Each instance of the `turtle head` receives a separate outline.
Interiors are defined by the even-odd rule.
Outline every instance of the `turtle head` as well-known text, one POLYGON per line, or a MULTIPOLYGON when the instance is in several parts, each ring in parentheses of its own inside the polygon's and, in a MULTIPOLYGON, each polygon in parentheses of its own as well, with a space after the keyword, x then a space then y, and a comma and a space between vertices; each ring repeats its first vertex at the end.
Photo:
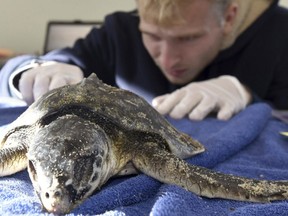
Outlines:
POLYGON ((29 149, 28 154, 28 171, 35 190, 41 201, 44 208, 49 212, 60 214, 68 213, 86 199, 96 189, 105 183, 109 177, 109 167, 108 148, 110 140, 102 128, 96 124, 74 115, 66 115, 57 118, 47 125, 40 127, 35 136, 34 142, 29 149))

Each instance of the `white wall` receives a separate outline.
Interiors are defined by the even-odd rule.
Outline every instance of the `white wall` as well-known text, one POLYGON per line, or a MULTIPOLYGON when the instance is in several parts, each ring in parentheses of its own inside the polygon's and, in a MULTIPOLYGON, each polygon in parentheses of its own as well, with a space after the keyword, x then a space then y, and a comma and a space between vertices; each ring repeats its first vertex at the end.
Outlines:
MULTIPOLYGON (((102 20, 105 14, 118 10, 131 10, 135 8, 135 0, 55 0, 1 0, 0 15, 0 48, 5 48, 10 49, 18 53, 40 53, 43 48, 46 25, 49 20, 85 20, 89 21, 94 20, 102 20)), ((288 0, 280 0, 281 4, 288 7, 288 0)))
POLYGON ((0 48, 5 48, 10 49, 18 53, 39 53, 43 48, 46 25, 49 20, 85 20, 89 21, 94 20, 102 20, 105 14, 118 10, 125 10, 127 11, 135 9, 135 0, 56 0, 1 0, 0 13, 0 48))
POLYGON ((280 0, 280 4, 286 7, 288 7, 288 0, 280 0))

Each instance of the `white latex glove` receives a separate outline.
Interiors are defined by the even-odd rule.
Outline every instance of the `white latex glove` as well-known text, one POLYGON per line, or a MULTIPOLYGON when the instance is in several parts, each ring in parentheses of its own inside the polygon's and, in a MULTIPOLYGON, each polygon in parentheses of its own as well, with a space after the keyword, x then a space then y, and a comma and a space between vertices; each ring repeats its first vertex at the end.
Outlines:
POLYGON ((227 120, 247 106, 251 99, 251 95, 247 90, 238 80, 238 79, 232 76, 225 75, 217 78, 204 81, 191 83, 186 86, 171 93, 157 97, 152 102, 152 104, 158 112, 164 115, 169 114, 173 118, 180 119, 187 115, 193 120, 201 120, 207 116, 211 112, 218 112, 217 118, 221 120, 227 120))
POLYGON ((80 82, 83 78, 83 72, 79 67, 72 65, 62 63, 52 62, 46 62, 35 68, 23 72, 19 81, 19 89, 22 95, 23 99, 28 105, 48 91, 68 84, 74 84, 80 82))

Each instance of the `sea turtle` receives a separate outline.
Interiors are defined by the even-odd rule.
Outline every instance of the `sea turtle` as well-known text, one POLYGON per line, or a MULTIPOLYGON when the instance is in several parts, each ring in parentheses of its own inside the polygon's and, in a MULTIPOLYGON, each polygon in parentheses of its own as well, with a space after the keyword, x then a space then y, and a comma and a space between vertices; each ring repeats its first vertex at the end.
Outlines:
POLYGON ((50 91, 35 102, 7 128, 0 140, 1 144, 0 157, 0 175, 3 176, 12 174, 28 167, 28 172, 34 188, 44 208, 49 212, 60 214, 67 213, 77 206, 110 178, 114 176, 131 174, 140 171, 162 182, 178 185, 201 196, 251 201, 264 201, 288 199, 288 183, 284 181, 260 181, 222 174, 211 170, 186 163, 183 159, 204 151, 204 147, 197 141, 185 134, 178 131, 171 125, 143 99, 131 92, 107 85, 98 79, 97 75, 93 74, 78 84, 66 86, 50 91))

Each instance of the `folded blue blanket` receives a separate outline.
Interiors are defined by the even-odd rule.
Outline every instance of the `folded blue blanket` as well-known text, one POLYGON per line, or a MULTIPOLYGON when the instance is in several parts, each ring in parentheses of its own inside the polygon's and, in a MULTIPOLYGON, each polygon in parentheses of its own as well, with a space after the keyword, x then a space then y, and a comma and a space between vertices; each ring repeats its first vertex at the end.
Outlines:
MULTIPOLYGON (((260 179, 288 179, 288 139, 280 135, 279 131, 288 131, 288 125, 272 118, 270 106, 261 103, 252 105, 228 121, 220 121, 214 118, 208 118, 203 121, 178 120, 168 119, 175 127, 197 139, 205 145, 207 151, 202 154, 188 159, 189 163, 203 166, 226 173, 260 179)), ((135 176, 123 177, 110 180, 103 188, 88 199, 79 207, 74 210, 70 215, 133 215, 180 216, 227 215, 259 215, 263 216, 280 215, 288 215, 288 201, 280 201, 264 204, 218 199, 211 199, 200 197, 177 186, 163 184, 154 179, 143 174, 135 176)), ((39 201, 34 192, 26 170, 11 176, 0 178, 0 215, 43 215, 39 201)), ((12 108, 10 109, 0 109, 0 125, 6 124, 13 121, 25 108, 12 108)))

